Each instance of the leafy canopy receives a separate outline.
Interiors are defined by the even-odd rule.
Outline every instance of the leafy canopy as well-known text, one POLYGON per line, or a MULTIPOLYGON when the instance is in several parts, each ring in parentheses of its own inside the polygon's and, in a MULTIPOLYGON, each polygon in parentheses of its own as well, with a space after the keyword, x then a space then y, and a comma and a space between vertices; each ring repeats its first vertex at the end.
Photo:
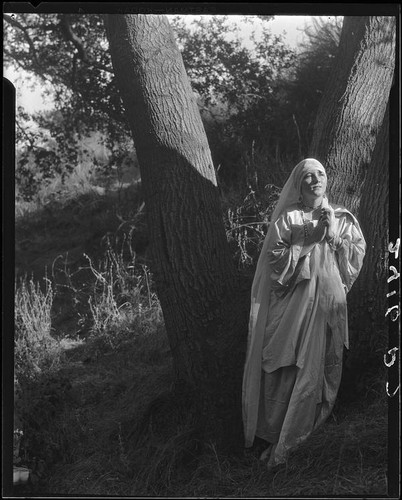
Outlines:
MULTIPOLYGON (((199 97, 199 105, 216 165, 229 183, 244 174, 244 154, 259 148, 264 158, 283 155, 292 159, 304 153, 319 100, 337 44, 340 26, 318 20, 307 33, 307 40, 300 55, 286 45, 281 37, 271 34, 269 22, 273 16, 236 16, 236 22, 229 16, 200 16, 189 23, 181 16, 169 16, 194 91, 199 97), (242 29, 247 26, 247 38, 242 41, 242 29)), ((4 63, 32 77, 32 85, 38 82, 53 100, 55 111, 36 113, 30 116, 22 109, 18 109, 18 165, 20 181, 33 188, 36 168, 42 171, 41 181, 59 172, 68 172, 78 162, 78 151, 81 137, 97 133, 109 151, 109 166, 119 164, 127 154, 130 134, 121 103, 111 62, 102 16, 97 14, 22 14, 4 14, 4 63)), ((28 188, 27 197, 32 194, 28 188)))

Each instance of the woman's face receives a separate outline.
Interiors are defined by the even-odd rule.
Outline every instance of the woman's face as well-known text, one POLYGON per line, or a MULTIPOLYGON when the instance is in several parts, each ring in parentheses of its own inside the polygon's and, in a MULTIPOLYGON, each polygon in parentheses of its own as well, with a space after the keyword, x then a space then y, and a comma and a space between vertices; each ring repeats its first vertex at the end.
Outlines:
POLYGON ((321 197, 325 194, 327 185, 327 177, 325 171, 318 168, 316 169, 311 169, 303 178, 301 185, 301 194, 305 200, 311 200, 316 199, 321 197))

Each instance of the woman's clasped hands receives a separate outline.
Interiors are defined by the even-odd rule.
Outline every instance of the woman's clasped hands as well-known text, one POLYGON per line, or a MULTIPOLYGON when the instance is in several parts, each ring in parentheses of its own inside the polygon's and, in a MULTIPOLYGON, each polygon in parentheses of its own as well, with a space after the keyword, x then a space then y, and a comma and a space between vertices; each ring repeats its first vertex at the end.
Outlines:
POLYGON ((321 210, 321 215, 319 219, 319 224, 323 225, 326 229, 326 235, 325 233, 326 238, 330 240, 334 238, 335 236, 335 215, 334 211, 332 207, 328 206, 329 207, 323 208, 321 210))
POLYGON ((334 210, 330 207, 321 208, 321 213, 319 217, 318 222, 311 235, 309 239, 308 244, 312 244, 321 242, 325 238, 328 240, 332 240, 335 236, 335 217, 334 210))

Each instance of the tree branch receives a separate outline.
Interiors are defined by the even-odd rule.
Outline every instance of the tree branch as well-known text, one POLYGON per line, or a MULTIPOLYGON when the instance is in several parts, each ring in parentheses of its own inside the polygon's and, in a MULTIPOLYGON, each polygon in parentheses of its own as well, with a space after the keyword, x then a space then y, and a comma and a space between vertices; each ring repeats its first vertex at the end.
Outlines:
POLYGON ((89 57, 88 53, 81 38, 76 35, 73 30, 70 23, 70 15, 59 15, 60 23, 60 27, 64 36, 66 40, 71 42, 77 50, 77 57, 85 63, 94 67, 105 71, 112 74, 115 72, 105 66, 98 63, 89 57))
POLYGON ((24 64, 20 61, 26 61, 26 57, 20 54, 16 54, 4 48, 3 49, 4 55, 8 56, 16 65, 25 71, 29 72, 33 72, 45 81, 50 82, 48 83, 53 83, 53 80, 47 76, 42 66, 38 64, 35 71, 32 66, 28 64, 24 64))
POLYGON ((34 60, 34 63, 40 68, 40 64, 37 58, 36 51, 33 41, 32 41, 28 32, 27 28, 20 23, 13 17, 7 14, 2 15, 6 21, 11 25, 17 28, 22 31, 27 42, 30 48, 30 51, 34 60))
POLYGON ((20 130, 21 134, 25 136, 26 140, 30 143, 30 147, 33 148, 35 144, 35 138, 31 136, 30 138, 29 134, 26 131, 20 124, 18 120, 15 121, 17 122, 15 122, 18 129, 20 130))
POLYGON ((70 16, 67 14, 61 14, 59 17, 61 30, 66 40, 72 42, 77 50, 78 56, 83 62, 88 62, 88 56, 84 46, 83 42, 73 31, 70 22, 70 16))

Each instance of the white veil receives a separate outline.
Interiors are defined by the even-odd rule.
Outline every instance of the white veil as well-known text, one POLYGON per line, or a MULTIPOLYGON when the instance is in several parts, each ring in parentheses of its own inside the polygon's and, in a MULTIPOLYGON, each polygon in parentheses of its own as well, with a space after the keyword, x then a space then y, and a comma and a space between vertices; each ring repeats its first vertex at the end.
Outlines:
POLYGON ((312 169, 325 170, 321 163, 314 159, 309 158, 299 162, 293 170, 284 186, 272 216, 269 227, 257 265, 251 292, 251 303, 247 352, 243 378, 242 398, 243 402, 243 421, 246 447, 251 447, 253 443, 257 424, 259 399, 260 395, 261 367, 264 334, 266 326, 269 307, 269 300, 272 282, 270 265, 268 261, 268 250, 273 244, 273 224, 285 209, 299 201, 301 193, 301 182, 306 173, 312 169))

